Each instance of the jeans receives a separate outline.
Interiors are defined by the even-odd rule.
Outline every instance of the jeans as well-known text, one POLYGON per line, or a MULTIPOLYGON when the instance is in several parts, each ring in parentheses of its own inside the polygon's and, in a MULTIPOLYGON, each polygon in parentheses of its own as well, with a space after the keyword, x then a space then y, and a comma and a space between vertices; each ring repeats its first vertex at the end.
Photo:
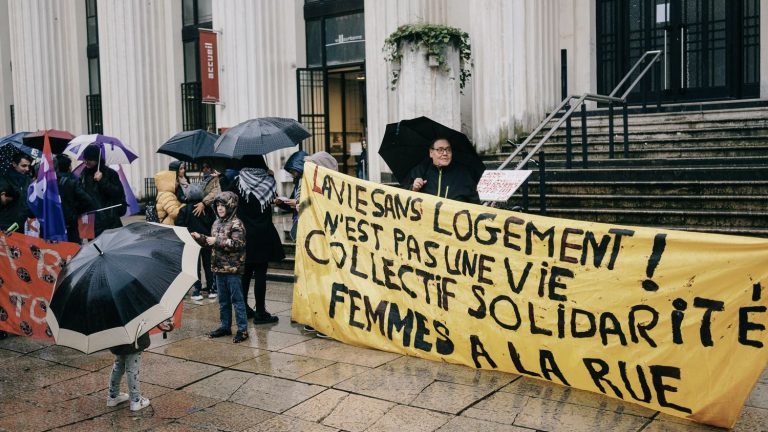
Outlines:
POLYGON ((241 285, 241 275, 228 273, 216 273, 215 278, 218 291, 218 298, 220 310, 220 328, 225 329, 230 329, 232 322, 232 309, 234 306, 237 331, 242 332, 247 332, 247 321, 245 303, 243 296, 241 285))
POLYGON ((133 402, 139 401, 140 397, 139 382, 139 378, 140 358, 141 352, 122 355, 115 355, 115 359, 109 382, 109 396, 115 398, 119 393, 122 376, 125 373, 127 381, 130 399, 133 402))

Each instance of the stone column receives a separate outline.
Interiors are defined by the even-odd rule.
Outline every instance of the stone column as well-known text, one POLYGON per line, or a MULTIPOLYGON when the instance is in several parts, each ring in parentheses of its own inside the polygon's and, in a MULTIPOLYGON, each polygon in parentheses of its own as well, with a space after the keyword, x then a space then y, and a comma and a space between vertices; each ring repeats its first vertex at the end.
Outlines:
POLYGON ((457 130, 461 130, 460 102, 460 64, 458 50, 451 46, 446 47, 446 63, 442 66, 438 66, 435 58, 431 61, 427 58, 426 51, 423 47, 414 48, 411 44, 405 44, 401 48, 400 74, 396 89, 398 104, 398 112, 402 120, 422 116, 426 116, 444 125, 457 130))

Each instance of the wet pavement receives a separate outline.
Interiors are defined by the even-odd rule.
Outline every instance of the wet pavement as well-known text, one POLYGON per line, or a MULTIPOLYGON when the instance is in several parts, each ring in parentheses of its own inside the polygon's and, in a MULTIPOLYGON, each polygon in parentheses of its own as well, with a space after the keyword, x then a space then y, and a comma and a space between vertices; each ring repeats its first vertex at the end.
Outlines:
MULTIPOLYGON (((134 414, 125 403, 113 408, 106 407, 106 390, 113 357, 108 351, 86 355, 71 349, 12 335, 0 344, 0 430, 7 431, 305 431, 566 431, 570 432, 591 431, 720 431, 595 394, 550 384, 507 373, 483 371, 346 345, 332 340, 318 338, 290 321, 292 285, 283 283, 269 283, 267 308, 281 318, 277 324, 249 326, 250 339, 241 344, 233 344, 231 338, 209 339, 204 335, 218 325, 218 307, 216 300, 186 301, 182 327, 168 334, 167 340, 155 334, 150 348, 143 354, 140 377, 142 393, 151 399, 151 406, 134 414)), ((768 431, 768 373, 764 373, 746 405, 734 431, 768 431)))

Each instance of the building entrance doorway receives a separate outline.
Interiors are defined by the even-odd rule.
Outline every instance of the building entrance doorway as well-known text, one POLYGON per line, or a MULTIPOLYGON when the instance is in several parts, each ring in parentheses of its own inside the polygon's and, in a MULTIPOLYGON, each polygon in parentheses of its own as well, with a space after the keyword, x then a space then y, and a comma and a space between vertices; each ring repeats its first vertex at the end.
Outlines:
POLYGON ((632 98, 637 101, 660 88, 665 102, 758 97, 759 93, 759 0, 597 0, 598 68, 598 88, 601 93, 608 94, 639 57, 647 50, 662 50, 661 71, 650 78, 633 93, 632 98))

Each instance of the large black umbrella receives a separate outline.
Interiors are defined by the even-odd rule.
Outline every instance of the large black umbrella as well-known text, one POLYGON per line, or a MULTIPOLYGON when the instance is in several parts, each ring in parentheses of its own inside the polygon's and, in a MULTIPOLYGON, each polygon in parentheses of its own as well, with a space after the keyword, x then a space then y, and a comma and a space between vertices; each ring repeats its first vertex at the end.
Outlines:
POLYGON ((218 140, 215 145, 215 152, 239 159, 247 155, 263 155, 273 151, 294 146, 312 135, 297 121, 292 119, 273 117, 265 117, 248 120, 227 130, 218 140))
POLYGON ((422 117, 406 120, 386 125, 385 134, 379 149, 379 153, 400 183, 405 183, 412 168, 425 160, 429 155, 429 149, 435 139, 444 138, 450 141, 453 152, 452 163, 462 164, 469 170, 475 182, 479 181, 485 169, 485 165, 466 135, 460 132, 445 126, 427 117, 422 117))
POLYGON ((29 133, 23 137, 23 144, 35 149, 42 150, 44 145, 44 138, 46 134, 48 135, 51 147, 51 152, 54 154, 61 154, 65 149, 71 140, 75 138, 74 135, 66 131, 51 129, 29 133))
POLYGON ((57 344, 71 347, 89 353, 119 345, 134 343, 138 337, 166 319, 170 318, 188 290, 197 279, 197 264, 200 248, 185 228, 144 222, 137 222, 124 227, 105 231, 95 241, 84 246, 66 266, 58 278, 46 318, 57 344))
POLYGON ((160 147, 156 152, 171 156, 179 160, 187 162, 193 162, 206 159, 223 158, 227 158, 227 156, 215 153, 214 148, 215 143, 219 139, 219 135, 200 129, 195 130, 183 131, 173 136, 160 147))

